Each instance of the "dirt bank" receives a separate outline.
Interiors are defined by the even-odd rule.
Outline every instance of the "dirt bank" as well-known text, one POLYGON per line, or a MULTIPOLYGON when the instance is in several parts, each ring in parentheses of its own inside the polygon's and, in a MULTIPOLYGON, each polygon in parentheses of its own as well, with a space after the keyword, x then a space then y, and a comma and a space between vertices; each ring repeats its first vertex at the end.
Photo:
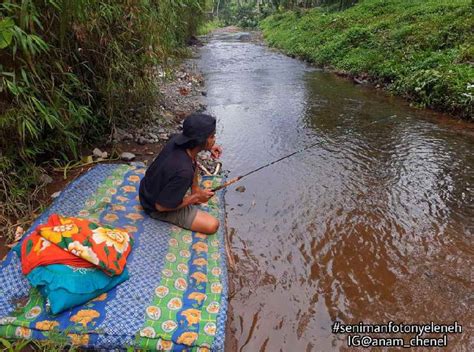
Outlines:
MULTIPOLYGON (((130 126, 126 129, 115 128, 107 139, 95 148, 81 150, 82 160, 67 169, 50 167, 45 168, 44 182, 31 192, 29 204, 17 205, 29 211, 18 211, 17 214, 29 214, 23 217, 17 216, 2 216, 0 232, 0 258, 4 258, 14 240, 15 233, 20 226, 26 231, 32 223, 52 201, 65 186, 98 163, 120 163, 141 162, 148 163, 157 155, 170 136, 180 131, 183 118, 194 111, 204 111, 203 97, 206 93, 202 76, 190 62, 183 62, 170 68, 157 68, 156 75, 160 89, 160 96, 157 100, 155 117, 141 126, 130 126)), ((193 55, 197 52, 197 45, 190 48, 193 55)))

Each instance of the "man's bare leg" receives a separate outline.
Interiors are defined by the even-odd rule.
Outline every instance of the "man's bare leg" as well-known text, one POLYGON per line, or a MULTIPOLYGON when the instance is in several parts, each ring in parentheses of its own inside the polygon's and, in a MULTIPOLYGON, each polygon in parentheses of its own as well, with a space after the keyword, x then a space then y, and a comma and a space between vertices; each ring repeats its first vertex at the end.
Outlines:
POLYGON ((206 234, 213 234, 218 231, 219 225, 219 220, 213 216, 206 212, 198 210, 196 216, 193 221, 191 226, 191 230, 194 231, 206 234))

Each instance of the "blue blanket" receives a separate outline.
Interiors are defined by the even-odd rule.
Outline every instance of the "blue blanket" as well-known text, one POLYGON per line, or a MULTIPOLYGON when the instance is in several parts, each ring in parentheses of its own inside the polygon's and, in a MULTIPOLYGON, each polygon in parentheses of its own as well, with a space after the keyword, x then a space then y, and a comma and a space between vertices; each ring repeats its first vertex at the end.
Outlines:
MULTIPOLYGON (((32 288, 21 272, 20 261, 15 251, 11 251, 0 265, 0 336, 5 338, 52 339, 61 334, 71 343, 91 348, 120 349, 135 347, 148 350, 167 349, 178 351, 205 350, 220 351, 224 350, 224 337, 227 308, 227 274, 223 224, 216 235, 205 236, 150 218, 142 210, 138 200, 138 184, 145 170, 142 166, 116 165, 97 165, 70 184, 53 203, 35 222, 23 238, 53 213, 69 216, 87 217, 129 230, 134 235, 135 245, 127 263, 130 279, 98 298, 54 316, 47 313, 44 300, 37 290, 32 288)), ((224 211, 223 192, 219 191, 203 209, 215 214, 224 225, 224 211)), ((202 182, 214 186, 224 181, 219 177, 204 177, 202 182)))

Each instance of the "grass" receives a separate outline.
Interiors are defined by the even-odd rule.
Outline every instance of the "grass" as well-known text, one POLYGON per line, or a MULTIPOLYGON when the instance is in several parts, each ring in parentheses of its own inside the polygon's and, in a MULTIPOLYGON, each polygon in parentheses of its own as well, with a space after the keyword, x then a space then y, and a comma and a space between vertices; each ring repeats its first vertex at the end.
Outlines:
POLYGON ((70 345, 68 337, 57 339, 54 337, 50 340, 33 341, 21 339, 15 340, 8 340, 0 337, 0 351, 17 352, 21 352, 26 350, 30 351, 51 352, 77 352, 78 348, 74 345, 70 345))
POLYGON ((267 42, 291 55, 301 57, 318 65, 328 67, 352 76, 361 76, 386 87, 389 91, 413 101, 417 106, 430 108, 473 120, 474 88, 474 36, 472 30, 474 26, 473 6, 470 0, 452 0, 448 1, 428 0, 361 0, 356 6, 340 12, 328 12, 318 8, 301 12, 292 11, 273 15, 262 21, 261 26, 267 42))
POLYGON ((205 22, 198 27, 197 34, 200 35, 206 35, 218 28, 224 27, 224 23, 221 21, 217 19, 213 19, 213 20, 205 22))

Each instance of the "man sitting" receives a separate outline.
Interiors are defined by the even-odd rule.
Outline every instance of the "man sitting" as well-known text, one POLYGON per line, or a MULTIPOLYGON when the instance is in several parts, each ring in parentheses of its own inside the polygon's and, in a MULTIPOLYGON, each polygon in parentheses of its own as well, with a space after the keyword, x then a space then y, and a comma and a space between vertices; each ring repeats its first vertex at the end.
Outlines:
POLYGON ((215 118, 207 114, 193 113, 184 120, 183 127, 183 132, 171 138, 156 158, 148 168, 143 179, 141 180, 139 192, 140 201, 146 213, 153 218, 168 222, 190 230, 208 234, 212 234, 216 232, 219 226, 219 220, 206 212, 199 210, 196 204, 205 203, 214 195, 212 191, 200 188, 198 184, 198 171, 196 165, 196 155, 203 150, 211 151, 211 157, 219 158, 222 152, 221 146, 215 145, 215 134, 216 122, 215 118), (185 194, 191 188, 190 194, 185 194))

